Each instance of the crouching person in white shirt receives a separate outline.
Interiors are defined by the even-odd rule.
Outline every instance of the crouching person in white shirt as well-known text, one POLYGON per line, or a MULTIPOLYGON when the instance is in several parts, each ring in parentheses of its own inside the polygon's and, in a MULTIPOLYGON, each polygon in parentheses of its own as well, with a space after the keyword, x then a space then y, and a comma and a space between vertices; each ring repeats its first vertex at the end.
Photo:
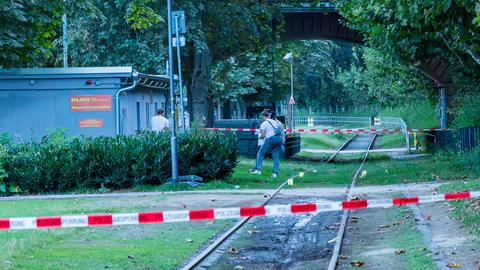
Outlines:
POLYGON ((256 174, 261 174, 263 160, 266 153, 272 150, 273 166, 273 171, 272 176, 274 179, 277 175, 279 168, 279 156, 281 148, 282 143, 282 139, 279 124, 275 120, 271 119, 268 112, 264 111, 262 114, 264 122, 260 125, 260 131, 261 137, 265 139, 257 154, 256 163, 255 167, 251 171, 251 173, 256 174))
POLYGON ((151 118, 151 123, 150 121, 152 131, 162 132, 167 129, 169 128, 169 120, 165 118, 165 113, 163 109, 158 109, 157 111, 157 115, 151 118))

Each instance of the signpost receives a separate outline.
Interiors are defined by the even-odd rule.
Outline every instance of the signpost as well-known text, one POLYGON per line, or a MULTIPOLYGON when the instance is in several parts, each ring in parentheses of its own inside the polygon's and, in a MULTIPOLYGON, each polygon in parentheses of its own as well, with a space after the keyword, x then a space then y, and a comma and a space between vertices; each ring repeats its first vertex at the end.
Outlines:
POLYGON ((178 84, 180 95, 180 110, 182 119, 181 124, 182 122, 182 128, 183 132, 186 132, 186 122, 184 108, 184 98, 182 82, 181 60, 181 56, 180 47, 185 45, 185 37, 179 34, 186 34, 185 20, 185 16, 184 11, 176 11, 171 13, 174 19, 174 25, 175 37, 173 41, 177 50, 178 72, 178 80, 179 80, 178 84))
POLYGON ((284 56, 283 60, 288 61, 290 64, 290 71, 291 89, 291 93, 288 105, 289 112, 288 113, 289 123, 288 127, 289 129, 293 129, 294 128, 293 121, 293 106, 295 103, 293 96, 294 85, 293 76, 293 55, 292 53, 288 53, 284 56))
POLYGON ((178 183, 178 168, 177 145, 176 129, 175 116, 175 102, 174 96, 175 94, 174 89, 173 58, 172 30, 172 0, 167 0, 168 26, 168 36, 169 58, 169 62, 168 74, 169 78, 170 98, 170 113, 171 147, 171 152, 172 172, 171 181, 174 185, 178 183))
POLYGON ((200 176, 192 175, 178 176, 178 169, 177 143, 176 132, 175 109, 174 75, 173 72, 174 65, 173 52, 173 32, 175 31, 178 62, 178 71, 179 87, 181 98, 181 109, 184 121, 183 128, 185 131, 185 118, 183 102, 183 94, 181 72, 181 60, 180 56, 181 38, 180 34, 186 34, 185 16, 183 11, 178 11, 172 12, 172 0, 167 0, 168 20, 168 43, 169 51, 168 72, 170 83, 170 124, 172 134, 171 143, 172 176, 171 176, 170 180, 173 184, 177 184, 181 181, 193 186, 198 186, 202 180, 200 176))

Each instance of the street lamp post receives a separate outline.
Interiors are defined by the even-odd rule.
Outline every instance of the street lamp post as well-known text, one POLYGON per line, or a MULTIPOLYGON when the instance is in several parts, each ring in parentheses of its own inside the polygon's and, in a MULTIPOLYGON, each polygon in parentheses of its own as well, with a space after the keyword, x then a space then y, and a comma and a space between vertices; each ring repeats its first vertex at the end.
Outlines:
POLYGON ((293 105, 295 104, 293 96, 294 87, 293 74, 293 54, 291 53, 287 53, 283 58, 283 60, 288 61, 290 64, 290 76, 291 90, 291 94, 288 103, 288 117, 289 121, 288 126, 289 129, 293 129, 294 128, 293 123, 293 105))
POLYGON ((170 119, 171 141, 171 157, 172 173, 171 180, 173 184, 177 184, 178 180, 178 170, 177 147, 176 127, 175 118, 175 95, 174 90, 173 59, 173 53, 172 30, 172 0, 167 0, 168 22, 168 36, 169 58, 169 66, 168 70, 170 91, 170 119))

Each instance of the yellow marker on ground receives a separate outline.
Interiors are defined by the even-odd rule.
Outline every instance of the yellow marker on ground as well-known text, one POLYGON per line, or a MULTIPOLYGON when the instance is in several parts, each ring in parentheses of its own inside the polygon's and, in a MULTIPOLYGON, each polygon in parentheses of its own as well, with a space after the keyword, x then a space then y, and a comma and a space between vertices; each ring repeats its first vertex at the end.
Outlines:
POLYGON ((299 177, 304 177, 304 172, 300 172, 299 175, 299 177))
POLYGON ((293 183, 293 178, 289 178, 287 181, 287 183, 289 186, 293 186, 294 182, 293 183))

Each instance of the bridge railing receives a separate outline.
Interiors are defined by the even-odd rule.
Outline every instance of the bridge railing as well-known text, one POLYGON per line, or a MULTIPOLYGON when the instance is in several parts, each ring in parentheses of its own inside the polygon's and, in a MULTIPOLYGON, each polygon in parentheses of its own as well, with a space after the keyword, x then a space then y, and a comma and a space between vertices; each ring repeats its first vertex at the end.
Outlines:
POLYGON ((369 127, 371 124, 371 117, 350 117, 328 116, 297 116, 293 118, 294 126, 298 128, 303 127, 314 127, 325 126, 342 128, 369 127))

